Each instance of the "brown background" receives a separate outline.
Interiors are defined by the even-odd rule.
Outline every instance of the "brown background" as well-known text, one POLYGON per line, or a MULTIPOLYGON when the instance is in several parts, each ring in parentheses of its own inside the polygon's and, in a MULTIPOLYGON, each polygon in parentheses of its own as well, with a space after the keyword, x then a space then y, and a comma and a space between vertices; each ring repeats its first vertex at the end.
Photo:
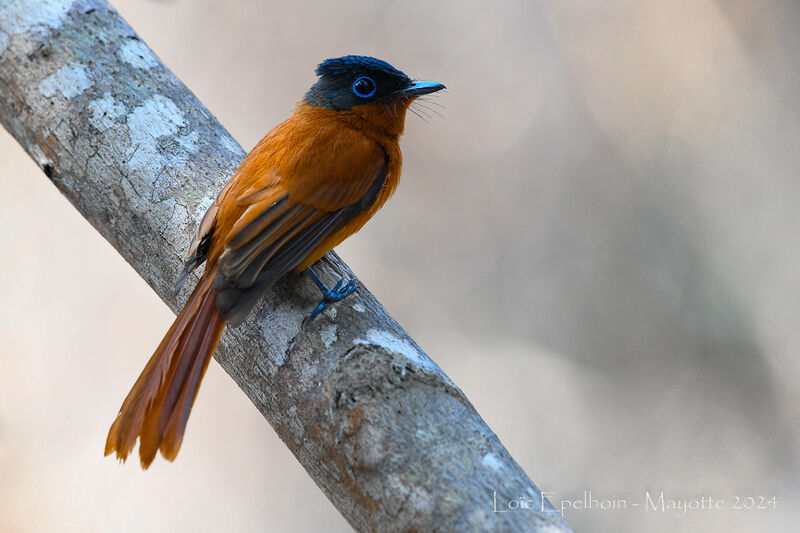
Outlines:
MULTIPOLYGON (((404 140, 405 177, 394 199, 360 234, 337 249, 392 313, 462 388, 523 467, 556 504, 567 498, 623 499, 641 506, 618 511, 572 511, 566 518, 580 531, 788 531, 798 517, 800 258, 797 221, 800 214, 800 6, 790 0, 642 0, 535 2, 255 2, 118 0, 114 4, 157 54, 197 95, 247 149, 284 116, 312 82, 315 63, 332 56, 358 52, 384 58, 413 76, 445 82, 450 90, 434 100, 448 109, 426 123, 410 115, 404 140), (663 490, 667 498, 724 499, 725 509, 677 514, 643 510, 646 490, 656 497, 663 490), (777 510, 735 510, 736 497, 777 497, 777 510)), ((165 306, 61 196, 6 133, 0 133, 0 531, 349 531, 348 527, 229 378, 212 363, 176 464, 159 461, 146 473, 101 457, 105 433, 128 389, 173 319, 165 306)))

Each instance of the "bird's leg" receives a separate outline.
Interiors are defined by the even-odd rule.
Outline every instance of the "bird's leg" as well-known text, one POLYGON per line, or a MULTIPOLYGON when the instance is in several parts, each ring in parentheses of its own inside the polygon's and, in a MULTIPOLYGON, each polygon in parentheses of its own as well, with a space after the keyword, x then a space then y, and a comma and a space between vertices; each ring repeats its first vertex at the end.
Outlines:
POLYGON ((326 308, 329 303, 335 302, 340 300, 356 290, 356 279, 351 279, 344 285, 344 278, 341 278, 332 289, 329 289, 320 279, 311 266, 307 270, 315 283, 323 295, 323 299, 320 303, 308 316, 309 318, 316 315, 326 308))

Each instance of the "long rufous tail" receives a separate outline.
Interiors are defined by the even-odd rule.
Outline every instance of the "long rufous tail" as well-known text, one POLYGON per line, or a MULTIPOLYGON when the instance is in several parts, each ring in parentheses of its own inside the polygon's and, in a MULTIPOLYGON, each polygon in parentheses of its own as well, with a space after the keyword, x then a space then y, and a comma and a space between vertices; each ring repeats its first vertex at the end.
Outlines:
POLYGON ((180 448, 187 421, 201 381, 224 327, 225 323, 216 306, 216 292, 212 287, 215 272, 215 268, 203 276, 170 329, 147 364, 126 398, 109 432, 105 448, 105 456, 115 452, 118 459, 125 460, 132 450, 138 437, 140 441, 139 455, 142 467, 146 469, 150 465, 159 449, 164 457, 171 461, 175 459, 180 448))

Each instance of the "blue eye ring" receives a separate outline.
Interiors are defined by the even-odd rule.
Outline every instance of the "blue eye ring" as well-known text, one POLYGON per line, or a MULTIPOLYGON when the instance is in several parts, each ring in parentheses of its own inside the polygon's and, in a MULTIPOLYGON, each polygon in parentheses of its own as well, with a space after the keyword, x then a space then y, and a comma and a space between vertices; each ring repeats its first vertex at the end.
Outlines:
POLYGON ((355 80, 352 86, 353 93, 357 96, 361 98, 368 98, 374 95, 376 91, 376 85, 374 81, 369 77, 365 76, 361 76, 355 80), (365 91, 369 86, 369 89, 366 93, 365 91), (361 85, 362 86, 357 88, 357 85, 361 85), (368 83, 364 86, 364 82, 368 83))

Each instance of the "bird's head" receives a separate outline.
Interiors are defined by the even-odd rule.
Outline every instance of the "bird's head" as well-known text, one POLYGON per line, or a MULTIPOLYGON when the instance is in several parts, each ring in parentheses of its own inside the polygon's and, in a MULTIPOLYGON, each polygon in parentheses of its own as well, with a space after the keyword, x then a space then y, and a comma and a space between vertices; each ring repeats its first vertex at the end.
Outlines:
POLYGON ((435 92, 445 88, 444 84, 427 81, 414 81, 404 73, 384 61, 366 56, 347 55, 343 57, 328 59, 321 63, 316 70, 319 79, 305 95, 304 100, 309 106, 341 112, 346 116, 363 120, 370 124, 387 130, 398 135, 402 132, 405 115, 407 108, 417 97, 435 92))

